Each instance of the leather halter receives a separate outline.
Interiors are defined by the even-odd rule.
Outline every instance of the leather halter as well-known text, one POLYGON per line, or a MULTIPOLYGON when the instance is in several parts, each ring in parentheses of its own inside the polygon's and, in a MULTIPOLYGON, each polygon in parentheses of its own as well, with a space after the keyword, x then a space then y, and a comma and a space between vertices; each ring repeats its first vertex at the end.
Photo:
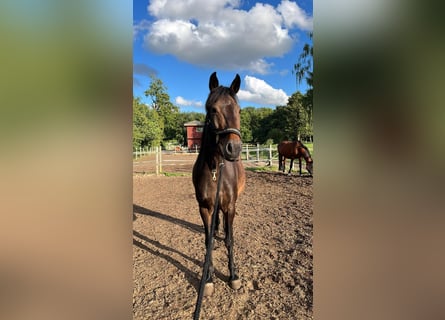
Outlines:
MULTIPOLYGON (((213 134, 215 134, 216 138, 216 142, 218 145, 219 141, 219 136, 222 135, 232 133, 237 135, 241 138, 241 134, 240 130, 233 128, 228 128, 220 130, 217 130, 214 125, 212 121, 207 117, 207 118, 205 122, 206 125, 213 134)), ((212 180, 216 182, 217 178, 216 177, 217 172, 216 168, 216 164, 212 164, 212 180)), ((221 161, 220 165, 224 165, 224 161, 221 161)))
POLYGON ((233 133, 237 135, 241 138, 241 133, 238 129, 232 128, 227 128, 222 130, 216 131, 213 132, 217 135, 217 136, 230 133, 233 133))
POLYGON ((217 130, 214 125, 212 121, 208 118, 207 117, 206 124, 208 126, 212 133, 214 133, 216 136, 216 142, 217 144, 219 140, 219 136, 222 135, 232 133, 238 135, 241 139, 241 134, 240 130, 233 128, 226 128, 221 130, 217 130))

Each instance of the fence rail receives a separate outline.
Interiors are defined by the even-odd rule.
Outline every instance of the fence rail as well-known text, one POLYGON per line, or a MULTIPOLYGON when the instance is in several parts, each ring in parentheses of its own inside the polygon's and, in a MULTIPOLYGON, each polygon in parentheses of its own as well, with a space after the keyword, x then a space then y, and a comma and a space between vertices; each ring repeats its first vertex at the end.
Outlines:
MULTIPOLYGON (((176 151, 162 151, 160 147, 156 147, 152 148, 141 148, 133 152, 133 167, 147 166, 149 164, 153 167, 156 174, 159 174, 163 172, 163 167, 168 166, 180 166, 188 163, 189 164, 194 162, 196 158, 190 159, 163 159, 163 155, 169 155, 177 153, 176 151)), ((264 145, 256 144, 258 145, 244 144, 242 148, 241 157, 242 161, 248 166, 257 163, 263 163, 272 166, 274 162, 278 160, 278 153, 275 145, 264 145)), ((187 151, 186 154, 197 154, 198 150, 187 151)))
POLYGON ((160 147, 143 147, 145 148, 140 147, 140 148, 134 150, 133 153, 133 159, 137 159, 148 155, 155 154, 158 152, 158 148, 160 147))

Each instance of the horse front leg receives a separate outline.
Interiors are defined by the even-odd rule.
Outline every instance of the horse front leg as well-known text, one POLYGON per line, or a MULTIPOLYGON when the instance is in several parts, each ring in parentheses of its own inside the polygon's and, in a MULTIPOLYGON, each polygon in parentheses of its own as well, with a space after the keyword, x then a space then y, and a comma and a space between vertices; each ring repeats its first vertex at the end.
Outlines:
POLYGON ((288 174, 290 175, 293 167, 293 163, 294 159, 291 159, 290 166, 288 174))
POLYGON ((228 266, 230 274, 229 278, 229 282, 231 289, 238 290, 241 286, 241 281, 238 276, 235 265, 233 251, 234 244, 233 233, 233 223, 235 214, 235 210, 234 208, 228 212, 225 216, 226 217, 224 226, 225 230, 225 245, 227 249, 228 253, 228 266))
POLYGON ((302 161, 300 157, 299 159, 299 174, 301 177, 302 173, 302 161))
POLYGON ((213 265, 212 256, 214 238, 211 234, 211 216, 212 210, 204 207, 200 207, 200 212, 202 220, 204 225, 205 233, 206 256, 206 260, 208 255, 209 263, 206 276, 204 291, 204 296, 209 296, 213 294, 214 288, 213 279, 214 269, 213 265))

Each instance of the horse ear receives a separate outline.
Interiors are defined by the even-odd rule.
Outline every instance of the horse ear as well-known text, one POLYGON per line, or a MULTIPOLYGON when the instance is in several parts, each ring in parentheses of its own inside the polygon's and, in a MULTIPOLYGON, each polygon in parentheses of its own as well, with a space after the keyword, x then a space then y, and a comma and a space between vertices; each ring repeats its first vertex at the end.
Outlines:
POLYGON ((213 89, 218 87, 219 86, 219 82, 217 77, 216 72, 213 72, 210 77, 209 84, 209 88, 211 92, 213 89))
POLYGON ((232 83, 230 87, 230 89, 232 89, 235 94, 239 91, 241 80, 239 75, 237 73, 236 76, 232 83))

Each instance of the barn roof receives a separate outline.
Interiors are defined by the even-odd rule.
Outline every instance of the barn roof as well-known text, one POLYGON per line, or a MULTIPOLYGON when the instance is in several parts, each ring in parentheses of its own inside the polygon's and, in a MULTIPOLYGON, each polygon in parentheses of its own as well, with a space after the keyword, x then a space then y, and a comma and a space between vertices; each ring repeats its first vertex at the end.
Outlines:
POLYGON ((192 121, 184 123, 185 128, 186 127, 191 126, 204 126, 204 122, 199 121, 195 120, 193 121, 192 121))

